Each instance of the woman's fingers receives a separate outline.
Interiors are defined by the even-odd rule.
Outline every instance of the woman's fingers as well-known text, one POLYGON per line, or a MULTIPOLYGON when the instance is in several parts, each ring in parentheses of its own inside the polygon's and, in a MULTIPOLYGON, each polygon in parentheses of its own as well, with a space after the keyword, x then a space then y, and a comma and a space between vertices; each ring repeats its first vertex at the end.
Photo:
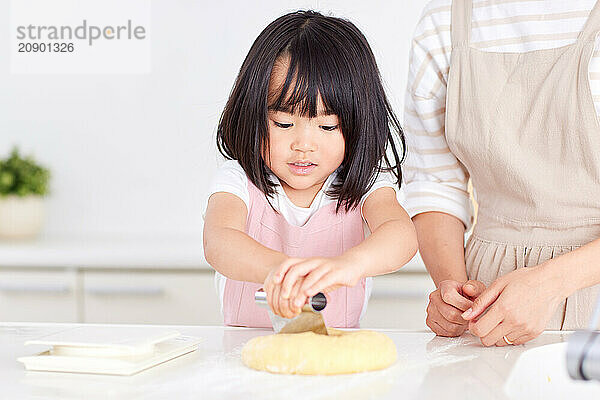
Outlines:
POLYGON ((464 332, 466 328, 466 324, 462 324, 464 325, 454 323, 447 320, 444 317, 433 302, 430 302, 427 308, 427 318, 426 323, 432 330, 435 334, 442 336, 451 337, 460 336, 464 332))
POLYGON ((533 334, 529 333, 527 333, 520 335, 514 335, 518 337, 514 340, 510 339, 510 335, 509 338, 513 343, 515 345, 521 345, 526 343, 536 338, 538 335, 533 334))
POLYGON ((437 321, 430 321, 432 322, 428 322, 428 325, 431 329, 437 336, 448 337, 456 337, 461 335, 463 333, 458 333, 458 330, 455 332, 447 330, 440 325, 437 321))
POLYGON ((472 306, 473 302, 462 295, 462 284, 457 281, 448 280, 440 282, 439 289, 442 300, 446 303, 462 311, 466 310, 472 306))
POLYGON ((509 335, 511 332, 511 327, 505 323, 501 323, 494 328, 486 335, 480 338, 482 344, 487 347, 495 345, 500 346, 508 345, 509 343, 505 342, 503 338, 505 335, 509 335))
MULTIPOLYGON (((467 322, 461 316, 461 310, 445 302, 441 296, 441 289, 437 289, 429 295, 429 303, 427 309, 427 318, 426 322, 433 332, 441 336, 451 337, 460 336, 466 330, 467 322)), ((445 284, 443 286, 451 286, 445 284)))
POLYGON ((461 317, 462 310, 459 309, 444 302, 441 297, 439 291, 434 291, 430 296, 430 301, 432 301, 437 309, 444 318, 448 321, 453 323, 462 325, 466 325, 468 323, 461 317))
POLYGON ((483 338, 490 334, 495 328, 501 324, 505 317, 504 313, 500 311, 501 306, 497 303, 490 308, 488 312, 475 322, 473 319, 469 323, 469 329, 471 333, 481 338, 483 338))
POLYGON ((496 301, 502 292, 506 284, 500 281, 501 278, 496 281, 488 288, 479 296, 473 301, 472 307, 466 310, 462 315, 463 318, 467 320, 473 320, 477 318, 489 307, 496 301))
POLYGON ((502 347, 512 345, 516 345, 521 344, 523 343, 518 343, 516 339, 513 338, 518 337, 523 337, 523 335, 521 335, 512 331, 512 332, 505 334, 496 344, 497 347, 502 347), (509 341, 505 341, 504 339, 505 338, 509 341))
POLYGON ((486 287, 484 283, 476 280, 468 280, 462 287, 463 295, 467 296, 471 299, 474 299, 478 297, 485 291, 486 287))
POLYGON ((429 297, 430 301, 427 310, 427 325, 437 334, 441 336, 450 336, 448 337, 460 336, 467 329, 467 322, 462 317, 461 313, 471 307, 473 303, 471 300, 463 296, 463 283, 451 280, 441 281, 438 289, 431 293, 429 297))

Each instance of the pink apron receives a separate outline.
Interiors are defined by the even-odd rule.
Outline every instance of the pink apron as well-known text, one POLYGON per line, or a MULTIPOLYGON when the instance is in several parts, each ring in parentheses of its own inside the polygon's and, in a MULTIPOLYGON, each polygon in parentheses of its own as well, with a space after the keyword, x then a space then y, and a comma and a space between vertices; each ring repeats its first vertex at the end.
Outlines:
MULTIPOLYGON (((268 203, 264 194, 248 180, 249 200, 250 205, 247 218, 246 233, 263 245, 292 257, 331 257, 338 256, 364 240, 363 220, 358 207, 347 213, 342 210, 336 215, 335 210, 336 203, 333 202, 320 209, 302 226, 295 226, 288 223, 282 215, 275 212, 268 203)), ((266 309, 256 305, 254 298, 255 291, 262 288, 263 284, 238 281, 227 278, 223 298, 224 325, 271 328, 272 326, 266 309)), ((363 278, 356 286, 340 288, 326 294, 328 303, 323 315, 327 326, 342 328, 358 328, 365 297, 365 279, 363 278)))

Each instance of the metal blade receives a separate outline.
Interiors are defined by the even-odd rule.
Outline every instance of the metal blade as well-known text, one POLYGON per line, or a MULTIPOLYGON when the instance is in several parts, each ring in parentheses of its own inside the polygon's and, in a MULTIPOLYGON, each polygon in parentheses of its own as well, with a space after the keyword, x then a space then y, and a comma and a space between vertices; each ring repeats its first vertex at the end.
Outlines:
MULTIPOLYGON (((272 323, 275 333, 299 333, 311 331, 318 334, 329 335, 321 312, 326 306, 326 299, 322 292, 308 299, 306 306, 304 305, 300 314, 292 319, 283 318, 275 314, 268 308, 268 313, 272 323)), ((269 308, 266 299, 266 293, 261 290, 255 293, 255 299, 258 305, 269 308)))
POLYGON ((322 315, 320 312, 306 311, 302 311, 297 317, 287 320, 287 322, 278 333, 298 333, 311 331, 318 334, 328 335, 327 329, 322 315))

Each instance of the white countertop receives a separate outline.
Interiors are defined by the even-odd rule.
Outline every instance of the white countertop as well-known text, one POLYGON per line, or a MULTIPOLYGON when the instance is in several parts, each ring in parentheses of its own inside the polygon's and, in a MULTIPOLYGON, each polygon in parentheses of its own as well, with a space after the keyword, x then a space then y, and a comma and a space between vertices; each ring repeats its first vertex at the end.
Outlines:
POLYGON ((43 346, 23 346, 23 341, 77 326, 73 324, 0 323, 0 386, 3 398, 34 399, 129 399, 269 399, 320 399, 361 399, 365 398, 390 399, 559 399, 600 398, 600 382, 574 382, 569 379, 564 364, 565 339, 569 336, 564 332, 547 332, 525 346, 483 348, 475 337, 468 335, 458 338, 442 338, 426 332, 384 331, 397 345, 399 361, 386 370, 366 373, 334 376, 295 376, 277 375, 248 369, 240 361, 241 346, 252 337, 271 333, 266 330, 241 328, 192 326, 169 327, 188 335, 198 336, 204 339, 199 350, 130 377, 25 371, 16 358, 45 350, 43 346))
MULTIPOLYGON (((182 236, 163 236, 141 237, 137 236, 79 237, 42 237, 38 239, 25 241, 14 241, 0 240, 0 267, 41 268, 136 268, 211 270, 204 257, 202 236, 180 235, 182 236)), ((426 272, 419 255, 401 269, 401 271, 420 272, 426 272)))

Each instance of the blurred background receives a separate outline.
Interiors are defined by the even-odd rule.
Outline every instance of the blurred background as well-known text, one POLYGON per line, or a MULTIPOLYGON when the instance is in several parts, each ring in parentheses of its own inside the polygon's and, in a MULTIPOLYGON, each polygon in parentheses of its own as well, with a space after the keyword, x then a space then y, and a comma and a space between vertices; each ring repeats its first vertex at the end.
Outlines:
MULTIPOLYGON (((39 225, 39 233, 29 238, 3 237, 0 241, 0 320, 221 325, 222 321, 211 270, 204 260, 202 246, 202 216, 209 182, 219 162, 214 142, 218 119, 242 62, 254 39, 270 21, 291 10, 312 9, 350 19, 363 31, 374 50, 389 97, 398 116, 402 117, 411 35, 428 0, 373 1, 351 0, 301 1, 138 1, 128 4, 131 13, 144 16, 148 49, 139 69, 125 72, 124 58, 104 60, 110 68, 75 71, 44 70, 43 53, 27 69, 15 61, 12 40, 16 10, 23 14, 23 3, 5 0, 0 2, 0 51, 7 56, 0 58, 0 159, 6 160, 14 147, 50 172, 49 187, 40 204, 27 207, 25 214, 35 219, 15 227, 12 219, 20 212, 9 202, 14 196, 0 194, 0 231, 23 228, 24 224, 39 225)), ((376 278, 372 297, 362 327, 424 329, 426 297, 434 287, 418 257, 397 273, 376 278)), ((101 3, 90 2, 90 21, 101 3)), ((55 9, 69 2, 51 2, 55 9)))

